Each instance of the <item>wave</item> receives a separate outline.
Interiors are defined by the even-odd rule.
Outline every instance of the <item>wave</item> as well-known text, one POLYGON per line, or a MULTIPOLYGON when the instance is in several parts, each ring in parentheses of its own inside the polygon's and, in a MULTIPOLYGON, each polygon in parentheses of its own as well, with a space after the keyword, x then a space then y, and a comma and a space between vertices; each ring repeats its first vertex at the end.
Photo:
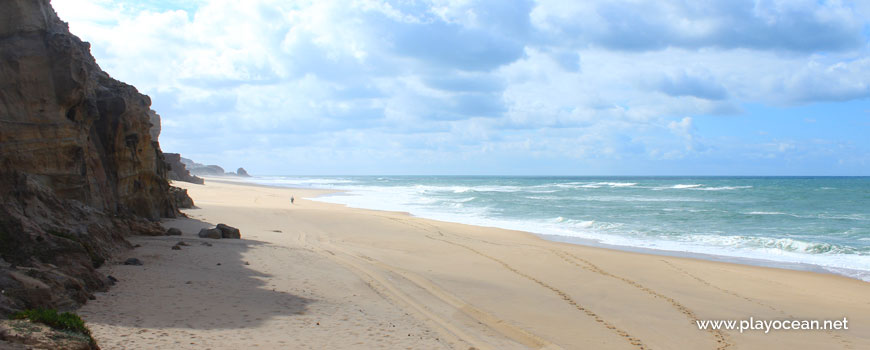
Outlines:
POLYGON ((569 182, 565 183, 561 183, 553 184, 551 186, 562 188, 574 189, 587 188, 595 189, 605 187, 615 188, 632 187, 638 185, 638 183, 628 182, 569 182))
POLYGON ((753 186, 724 186, 720 187, 703 187, 697 188, 697 190, 712 191, 732 190, 753 188, 753 186))
POLYGON ((753 186, 730 186, 708 187, 702 184, 678 184, 673 186, 665 187, 650 187, 654 190, 679 189, 695 190, 710 191, 722 191, 731 190, 746 189, 753 188, 753 186))

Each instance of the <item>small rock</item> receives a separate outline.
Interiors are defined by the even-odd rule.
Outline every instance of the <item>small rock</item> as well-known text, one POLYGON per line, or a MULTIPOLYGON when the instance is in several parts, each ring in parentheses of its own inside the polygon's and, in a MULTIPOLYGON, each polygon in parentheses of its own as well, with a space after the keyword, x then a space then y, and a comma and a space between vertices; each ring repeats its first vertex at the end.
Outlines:
POLYGON ((247 262, 244 262, 244 265, 250 265, 249 262, 245 261, 247 262))
POLYGON ((96 296, 92 294, 90 294, 86 297, 90 300, 96 300, 96 296))
POLYGON ((140 244, 136 244, 132 247, 134 248, 138 248, 142 246, 140 244))
POLYGON ((176 235, 182 235, 182 231, 176 228, 169 228, 166 233, 167 236, 176 235))
POLYGON ((143 262, 140 260, 136 258, 129 258, 122 263, 125 265, 130 265, 139 266, 143 265, 143 262))
POLYGON ((110 284, 113 285, 119 281, 119 280, 112 276, 113 275, 108 275, 107 278, 110 284))
POLYGON ((198 234, 199 237, 203 238, 218 239, 222 238, 222 232, 220 229, 216 228, 206 229, 205 228, 200 230, 198 234))
POLYGON ((220 230, 221 234, 221 238, 240 239, 241 237, 239 229, 221 223, 216 226, 216 229, 220 230))
POLYGON ((201 246, 202 245, 210 247, 212 246, 212 244, 207 242, 201 242, 201 246))
POLYGON ((186 282, 184 283, 186 284, 192 284, 192 281, 188 281, 186 282))
POLYGON ((177 245, 175 245, 170 248, 173 250, 181 250, 181 247, 177 245))
POLYGON ((219 266, 222 264, 220 263, 215 264, 218 266, 219 266))
POLYGON ((187 243, 183 241, 179 241, 179 242, 175 244, 178 246, 189 246, 189 244, 187 244, 187 243))

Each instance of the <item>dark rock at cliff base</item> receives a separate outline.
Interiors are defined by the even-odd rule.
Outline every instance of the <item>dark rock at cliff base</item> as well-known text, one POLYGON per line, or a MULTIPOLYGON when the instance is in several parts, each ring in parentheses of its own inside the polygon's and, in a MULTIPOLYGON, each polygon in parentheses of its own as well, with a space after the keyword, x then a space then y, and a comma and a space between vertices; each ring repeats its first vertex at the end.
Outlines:
POLYGON ((243 168, 238 168, 238 170, 236 172, 237 175, 243 177, 250 177, 250 176, 247 171, 243 168))
POLYGON ((154 222, 162 217, 175 217, 179 213, 169 189, 167 167, 154 134, 149 98, 131 86, 113 79, 98 66, 89 51, 90 45, 69 33, 67 25, 58 18, 48 0, 2 0, 0 4, 0 262, 0 290, 0 317, 8 316, 11 311, 29 308, 71 309, 87 301, 92 292, 107 289, 107 281, 96 269, 111 255, 131 248, 124 236, 134 234, 163 234, 163 230, 154 222))
POLYGON ((206 229, 201 229, 197 237, 214 239, 218 239, 222 238, 222 231, 216 228, 206 229))
POLYGON ((238 239, 242 238, 241 237, 239 229, 221 223, 216 226, 217 229, 220 230, 222 239, 223 238, 238 239))
POLYGON ((182 231, 176 228, 169 228, 166 233, 167 236, 171 236, 182 235, 182 231))
POLYGON ((125 265, 139 266, 143 265, 142 261, 136 258, 129 258, 122 263, 125 265))
POLYGON ((169 168, 168 176, 171 180, 188 182, 198 184, 204 184, 204 180, 201 178, 190 174, 186 164, 182 160, 183 158, 177 153, 164 153, 164 157, 169 168))
POLYGON ((172 186, 170 189, 170 194, 172 194, 175 203, 178 208, 182 208, 186 209, 195 207, 192 198, 188 194, 187 190, 180 188, 172 186))

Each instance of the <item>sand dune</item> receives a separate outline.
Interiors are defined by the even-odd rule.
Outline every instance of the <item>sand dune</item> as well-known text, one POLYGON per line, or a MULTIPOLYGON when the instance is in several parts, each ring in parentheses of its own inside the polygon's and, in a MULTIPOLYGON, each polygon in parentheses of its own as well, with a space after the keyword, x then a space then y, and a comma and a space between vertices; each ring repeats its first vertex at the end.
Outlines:
POLYGON ((188 189, 199 209, 186 210, 191 219, 168 220, 164 225, 184 230, 183 237, 138 237, 133 240, 142 246, 128 255, 144 260, 145 266, 110 265, 106 271, 121 280, 118 285, 80 309, 104 349, 490 349, 739 349, 820 348, 853 349, 870 348, 870 283, 839 276, 607 250, 545 241, 527 233, 425 220, 398 213, 362 210, 305 200, 323 191, 274 188, 210 181, 205 186, 175 183, 188 189), (850 330, 726 331, 699 330, 695 321, 711 319, 849 319, 850 330), (195 238, 199 228, 221 222, 241 228, 244 240, 210 240, 195 238), (169 248, 181 239, 190 245, 176 251, 169 248))

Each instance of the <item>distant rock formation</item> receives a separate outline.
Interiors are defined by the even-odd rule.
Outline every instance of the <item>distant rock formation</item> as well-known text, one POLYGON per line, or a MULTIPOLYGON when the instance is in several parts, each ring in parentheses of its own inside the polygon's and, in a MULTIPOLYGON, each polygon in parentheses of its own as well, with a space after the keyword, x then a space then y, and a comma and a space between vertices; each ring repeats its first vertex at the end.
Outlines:
POLYGON ((0 164, 0 290, 0 318, 13 310, 36 307, 70 309, 88 300, 92 292, 106 288, 109 280, 94 270, 115 252, 131 248, 123 236, 133 234, 164 234, 155 220, 179 215, 176 197, 169 192, 168 169, 158 143, 159 127, 152 122, 149 97, 139 93, 136 88, 113 79, 98 66, 89 51, 91 46, 70 33, 67 25, 58 18, 48 0, 2 0, 0 4, 0 164))
POLYGON ((187 158, 181 157, 180 160, 192 174, 203 176, 232 176, 251 177, 244 168, 240 168, 235 172, 227 172, 221 167, 217 165, 206 165, 199 163, 187 158))
POLYGON ((190 174, 189 170, 187 169, 186 164, 182 162, 182 157, 177 153, 164 153, 165 160, 169 167, 168 176, 170 180, 188 182, 198 184, 204 184, 204 180, 201 178, 190 174))
POLYGON ((190 169, 191 173, 198 175, 211 176, 222 176, 227 175, 222 167, 215 165, 209 165, 190 169))

